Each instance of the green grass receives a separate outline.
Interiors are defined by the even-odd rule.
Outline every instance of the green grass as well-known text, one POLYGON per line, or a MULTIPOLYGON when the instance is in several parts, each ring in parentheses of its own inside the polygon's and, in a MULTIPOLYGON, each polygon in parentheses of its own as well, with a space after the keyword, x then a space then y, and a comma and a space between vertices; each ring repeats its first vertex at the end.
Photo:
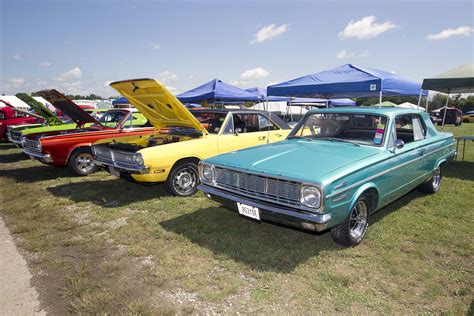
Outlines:
MULTIPOLYGON (((73 177, 66 168, 54 168, 24 159, 20 151, 6 144, 0 144, 0 184, 1 212, 22 249, 27 251, 35 282, 39 287, 41 298, 51 312, 143 314, 206 313, 328 313, 467 314, 473 301, 473 250, 474 142, 466 145, 465 162, 454 161, 447 166, 440 193, 428 196, 414 191, 374 215, 366 239, 357 247, 348 249, 335 245, 328 233, 312 234, 265 223, 259 224, 245 219, 198 194, 186 199, 167 196, 161 186, 143 186, 116 179, 103 172, 84 178, 73 177)), ((447 127, 443 130, 460 135, 474 135, 474 124, 464 124, 460 127, 447 127)))

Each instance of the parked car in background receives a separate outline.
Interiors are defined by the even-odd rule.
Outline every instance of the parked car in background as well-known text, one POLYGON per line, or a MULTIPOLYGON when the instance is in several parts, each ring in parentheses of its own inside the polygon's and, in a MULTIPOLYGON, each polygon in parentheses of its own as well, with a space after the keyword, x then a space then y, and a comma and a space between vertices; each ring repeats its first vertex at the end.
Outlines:
POLYGON ((373 213, 417 187, 423 192, 434 193, 439 190, 445 164, 455 156, 454 140, 452 134, 438 132, 425 112, 415 110, 392 108, 335 108, 311 111, 296 126, 285 141, 232 152, 204 160, 199 167, 201 183, 199 187, 210 198, 235 208, 241 215, 258 221, 265 220, 314 231, 330 230, 333 239, 342 246, 353 246, 359 244, 365 235, 373 213))
POLYGON ((52 112, 44 105, 40 102, 36 100, 32 97, 25 93, 19 93, 15 96, 24 102, 29 105, 36 115, 42 117, 42 123, 35 123, 12 125, 8 126, 7 131, 7 137, 10 142, 14 143, 17 147, 21 147, 21 135, 23 130, 30 129, 38 127, 47 126, 55 126, 67 124, 52 112))
POLYGON ((461 119, 463 123, 474 123, 474 113, 470 113, 470 114, 467 113, 461 117, 463 118, 461 119))
POLYGON ((136 136, 149 133, 153 130, 148 123, 147 119, 140 113, 131 109, 109 109, 98 121, 76 105, 68 98, 55 90, 48 90, 41 93, 43 97, 69 115, 78 128, 67 130, 42 132, 36 133, 29 133, 21 137, 21 141, 23 146, 23 152, 32 158, 53 166, 67 166, 78 175, 84 176, 96 171, 97 167, 92 161, 91 144, 101 139, 108 138, 120 135, 134 135, 136 136))
POLYGON ((158 81, 150 79, 140 79, 115 82, 110 85, 125 97, 149 119, 155 129, 152 133, 138 137, 117 137, 96 143, 93 147, 95 162, 111 173, 141 183, 165 183, 165 187, 170 194, 178 196, 188 196, 196 193, 198 182, 197 164, 200 160, 217 154, 257 145, 283 140, 290 131, 288 125, 276 116, 271 116, 268 112, 250 110, 232 109, 201 109, 190 111, 158 81))
MULTIPOLYGON (((462 111, 456 108, 452 107, 446 109, 446 113, 444 120, 444 124, 447 125, 452 124, 456 126, 458 126, 462 124, 462 111)), ((442 108, 439 113, 439 118, 438 125, 442 125, 443 124, 443 120, 445 109, 443 108, 442 108)))
POLYGON ((26 111, 21 110, 17 109, 7 102, 3 100, 0 100, 0 103, 4 105, 3 107, 0 107, 0 140, 7 140, 7 130, 9 126, 17 125, 22 124, 38 124, 42 122, 42 118, 26 111))

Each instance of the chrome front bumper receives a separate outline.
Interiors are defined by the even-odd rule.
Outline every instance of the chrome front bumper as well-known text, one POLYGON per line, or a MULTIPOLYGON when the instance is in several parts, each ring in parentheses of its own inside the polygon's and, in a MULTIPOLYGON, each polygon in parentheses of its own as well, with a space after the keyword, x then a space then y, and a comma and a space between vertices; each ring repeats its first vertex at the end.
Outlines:
POLYGON ((26 149, 23 149, 23 151, 26 155, 30 156, 30 158, 38 160, 45 163, 49 163, 54 162, 49 154, 41 153, 30 151, 26 149))
POLYGON ((98 160, 93 160, 94 164, 103 168, 107 171, 109 167, 115 168, 118 171, 122 173, 131 174, 149 174, 150 172, 150 168, 145 166, 146 167, 142 166, 126 165, 118 162, 112 161, 108 161, 106 162, 98 160))
POLYGON ((328 228, 331 218, 331 214, 312 214, 281 206, 258 201, 244 197, 209 186, 208 185, 200 184, 197 188, 206 193, 207 197, 223 204, 226 204, 235 208, 237 202, 255 207, 257 207, 261 212, 260 217, 265 220, 295 227, 311 230, 322 231, 328 228), (311 225, 314 225, 314 229, 310 229, 311 225))

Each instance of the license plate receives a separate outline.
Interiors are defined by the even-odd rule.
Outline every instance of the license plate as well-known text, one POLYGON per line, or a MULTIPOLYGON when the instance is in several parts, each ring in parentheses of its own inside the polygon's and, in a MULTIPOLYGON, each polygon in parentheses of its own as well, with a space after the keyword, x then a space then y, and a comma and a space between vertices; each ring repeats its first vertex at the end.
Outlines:
POLYGON ((238 210, 241 215, 252 218, 258 220, 260 220, 259 209, 256 207, 251 206, 239 203, 237 203, 238 210))
POLYGON ((109 171, 113 176, 120 177, 120 172, 113 167, 111 166, 109 166, 109 171))

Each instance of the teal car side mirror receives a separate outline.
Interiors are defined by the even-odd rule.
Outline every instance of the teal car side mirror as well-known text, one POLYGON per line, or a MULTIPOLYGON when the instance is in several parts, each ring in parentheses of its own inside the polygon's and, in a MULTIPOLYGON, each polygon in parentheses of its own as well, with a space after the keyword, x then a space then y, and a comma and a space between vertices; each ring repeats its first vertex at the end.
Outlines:
POLYGON ((395 143, 395 147, 398 149, 399 149, 403 148, 405 144, 403 140, 399 139, 397 139, 395 143))

